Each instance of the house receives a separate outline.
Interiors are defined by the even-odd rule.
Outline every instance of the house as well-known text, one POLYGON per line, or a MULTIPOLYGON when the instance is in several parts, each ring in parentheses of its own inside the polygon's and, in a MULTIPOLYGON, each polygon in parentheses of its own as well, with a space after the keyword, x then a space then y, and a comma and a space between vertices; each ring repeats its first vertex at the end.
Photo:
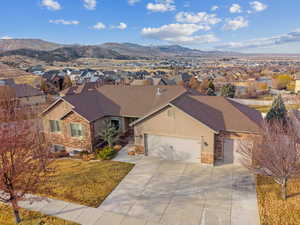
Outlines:
POLYGON ((189 82, 192 77, 193 76, 187 73, 181 73, 183 74, 179 74, 177 77, 176 75, 174 79, 177 84, 181 83, 185 84, 189 82))
POLYGON ((131 82, 130 85, 135 86, 155 85, 153 86, 161 85, 167 85, 167 82, 162 78, 156 78, 148 77, 145 79, 136 79, 131 82))
POLYGON ((213 165, 218 162, 229 163, 238 163, 238 147, 240 142, 258 134, 260 130, 261 114, 257 111, 223 97, 211 96, 204 96, 194 91, 189 91, 179 86, 126 86, 94 85, 89 84, 76 90, 71 91, 48 107, 42 114, 46 136, 54 146, 70 151, 75 150, 85 150, 92 151, 98 143, 100 134, 107 121, 123 133, 134 129, 134 144, 140 146, 145 149, 145 155, 155 156, 170 160, 180 160, 190 162, 196 162, 213 165))
POLYGON ((13 79, 3 79, 1 80, 0 81, 0 88, 3 87, 9 87, 13 89, 15 93, 15 95, 20 102, 21 105, 28 105, 28 106, 44 104, 46 103, 46 96, 43 92, 38 89, 31 86, 27 84, 16 84, 13 79))

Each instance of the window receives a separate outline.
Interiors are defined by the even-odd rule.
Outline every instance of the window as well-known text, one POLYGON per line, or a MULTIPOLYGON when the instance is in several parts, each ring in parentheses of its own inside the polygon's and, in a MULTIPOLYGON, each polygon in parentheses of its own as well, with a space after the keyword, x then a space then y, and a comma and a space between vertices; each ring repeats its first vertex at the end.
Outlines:
POLYGON ((112 126, 117 130, 121 129, 120 128, 120 121, 117 119, 112 119, 111 122, 111 126, 112 126))
POLYGON ((59 121, 55 120, 51 120, 49 121, 50 123, 50 128, 51 132, 60 132, 60 126, 59 121))
POLYGON ((77 123, 72 123, 70 124, 71 132, 71 136, 74 137, 82 137, 83 135, 83 128, 81 124, 77 123))

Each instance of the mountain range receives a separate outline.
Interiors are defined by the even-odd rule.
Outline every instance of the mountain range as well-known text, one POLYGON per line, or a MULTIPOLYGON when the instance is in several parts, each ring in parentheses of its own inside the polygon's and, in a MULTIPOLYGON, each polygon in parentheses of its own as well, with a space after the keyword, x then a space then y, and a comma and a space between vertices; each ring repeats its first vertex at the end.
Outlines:
POLYGON ((202 51, 188 48, 177 45, 155 46, 146 46, 130 43, 106 43, 99 45, 66 45, 54 43, 37 39, 2 39, 0 42, 0 57, 7 56, 24 56, 48 62, 59 61, 68 61, 80 58, 96 58, 119 59, 146 59, 181 56, 182 57, 190 57, 192 56, 197 57, 207 55, 219 55, 230 54, 217 51, 202 51))

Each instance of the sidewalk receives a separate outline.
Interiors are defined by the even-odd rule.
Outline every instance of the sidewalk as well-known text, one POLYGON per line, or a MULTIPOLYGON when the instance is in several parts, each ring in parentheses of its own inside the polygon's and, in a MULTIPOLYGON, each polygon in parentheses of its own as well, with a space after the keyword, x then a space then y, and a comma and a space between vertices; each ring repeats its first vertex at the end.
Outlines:
MULTIPOLYGON (((155 158, 148 157, 143 159, 135 158, 137 164, 98 208, 94 208, 59 200, 49 199, 32 203, 25 201, 19 203, 19 207, 40 212, 44 214, 61 218, 68 221, 72 221, 84 225, 201 225, 259 225, 259 220, 258 209, 254 177, 243 168, 231 165, 214 167, 202 167, 196 164, 188 164, 177 162, 160 160, 155 158)), ((119 154, 119 160, 128 161, 128 156, 119 154)))
MULTIPOLYGON (((104 211, 100 209, 85 206, 52 199, 47 198, 47 199, 41 201, 33 202, 32 204, 28 201, 23 201, 19 203, 19 207, 26 209, 40 212, 46 215, 53 216, 66 220, 78 223, 84 225, 146 225, 155 225, 150 221, 148 221, 120 214, 109 212, 104 211)), ((160 224, 154 223, 158 225, 160 224)))

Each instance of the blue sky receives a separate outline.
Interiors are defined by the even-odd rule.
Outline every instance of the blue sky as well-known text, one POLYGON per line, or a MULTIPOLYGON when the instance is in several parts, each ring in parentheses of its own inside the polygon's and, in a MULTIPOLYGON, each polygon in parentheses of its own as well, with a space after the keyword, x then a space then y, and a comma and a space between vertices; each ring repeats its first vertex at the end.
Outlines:
POLYGON ((105 42, 130 42, 142 44, 178 44, 198 49, 209 50, 215 49, 231 51, 277 53, 300 53, 300 4, 299 0, 177 0, 10 0, 1 2, 0 27, 0 38, 38 38, 59 43, 74 44, 99 44, 105 42))

